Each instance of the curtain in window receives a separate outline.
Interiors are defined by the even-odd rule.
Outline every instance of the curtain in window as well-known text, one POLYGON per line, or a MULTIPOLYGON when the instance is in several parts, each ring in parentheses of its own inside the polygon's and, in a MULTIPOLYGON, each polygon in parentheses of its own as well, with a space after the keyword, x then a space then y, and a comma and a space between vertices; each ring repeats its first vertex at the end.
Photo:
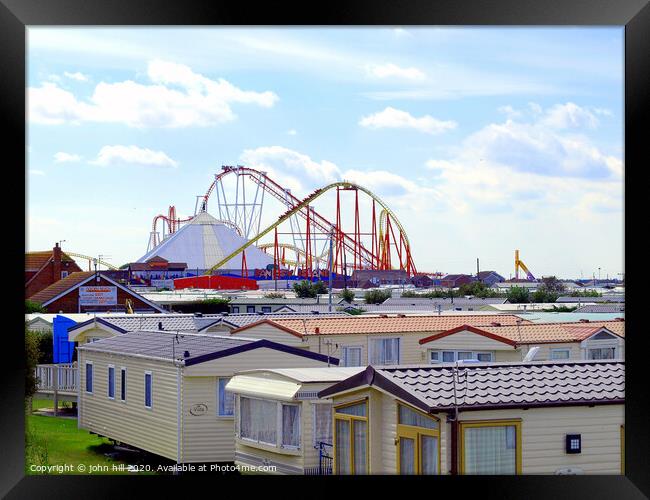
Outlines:
POLYGON ((438 474, 438 438, 433 436, 423 435, 421 437, 421 474, 438 474))
POLYGON ((300 443, 300 429, 299 406, 295 405, 282 405, 282 445, 287 446, 298 447, 300 443))
POLYGON ((592 360, 607 359, 615 359, 615 348, 592 348, 594 349, 589 349, 588 354, 588 359, 592 360))
POLYGON ((366 403, 362 401, 362 403, 346 406, 340 408, 336 408, 336 412, 350 415, 359 416, 366 416, 366 403))
POLYGON ((399 438, 400 468, 400 474, 407 475, 411 475, 415 473, 415 441, 411 438, 402 437, 399 438))
POLYGON ((229 378, 218 378, 218 403, 219 401, 218 414, 220 416, 232 416, 234 413, 234 394, 224 388, 229 381, 229 378))
POLYGON ((367 422, 358 420, 353 421, 354 437, 354 460, 355 474, 358 475, 367 473, 367 462, 366 458, 367 452, 367 422))
POLYGON ((401 424, 422 427, 432 429, 438 429, 438 422, 431 418, 425 416, 403 405, 399 405, 399 423, 401 424))
POLYGON ((350 453, 350 421, 336 419, 336 463, 338 474, 351 474, 350 453))
POLYGON ((126 400, 126 370, 122 368, 121 373, 121 399, 122 401, 126 400))
POLYGON ((493 427, 470 427, 464 429, 464 457, 466 474, 487 474, 498 475, 516 473, 516 426, 495 426, 493 427))
POLYGON ((379 339, 371 341, 372 349, 372 355, 370 364, 385 365, 399 364, 399 338, 394 338, 392 339, 379 339))
POLYGON ((348 347, 343 347, 343 366, 361 366, 361 348, 356 347, 352 348, 348 347))
POLYGON ((93 365, 91 364, 86 364, 86 391, 88 392, 92 392, 93 388, 93 365))
POLYGON ((313 404, 314 420, 314 444, 316 447, 320 441, 332 445, 332 424, 331 420, 332 412, 332 404, 313 404))
POLYGON ((269 444, 276 445, 277 441, 277 403, 242 397, 240 399, 240 425, 241 437, 269 444))
POLYGON ((151 374, 145 374, 145 406, 150 407, 152 406, 152 399, 151 395, 152 391, 152 378, 151 374))

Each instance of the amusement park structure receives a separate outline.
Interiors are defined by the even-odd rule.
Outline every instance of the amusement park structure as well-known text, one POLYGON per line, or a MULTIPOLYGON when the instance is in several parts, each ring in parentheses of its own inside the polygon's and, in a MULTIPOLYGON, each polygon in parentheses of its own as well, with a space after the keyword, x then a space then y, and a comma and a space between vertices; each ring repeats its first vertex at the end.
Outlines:
POLYGON ((535 281, 535 278, 529 270, 524 263, 519 257, 519 250, 515 250, 515 279, 519 279, 519 269, 526 273, 526 279, 530 281, 535 281))
MULTIPOLYGON (((363 186, 347 181, 336 182, 323 187, 300 199, 268 176, 266 172, 243 166, 223 166, 204 195, 197 195, 193 217, 179 218, 174 206, 170 206, 167 215, 158 215, 154 218, 147 251, 155 248, 163 241, 200 213, 206 212, 216 196, 216 207, 211 211, 218 222, 231 228, 244 238, 244 243, 204 272, 211 274, 232 259, 240 255, 242 276, 248 275, 246 252, 252 245, 273 255, 272 276, 276 277, 283 271, 291 270, 308 279, 322 276, 323 271, 344 274, 363 269, 382 270, 400 269, 412 276, 416 274, 409 240, 405 230, 393 211, 376 195, 363 186), (280 202, 284 210, 271 225, 261 226, 266 202, 269 196, 280 202), (335 216, 330 220, 322 214, 324 208, 333 209, 331 194, 335 195, 335 216), (224 188, 224 179, 234 180, 234 190, 224 188), (360 199, 367 206, 365 217, 361 216, 360 199), (162 239, 158 228, 158 223, 162 223, 162 239), (261 241, 270 236, 270 241, 261 241), (330 198, 323 196, 330 192, 330 198)), ((265 220, 272 220, 267 212, 265 220)))

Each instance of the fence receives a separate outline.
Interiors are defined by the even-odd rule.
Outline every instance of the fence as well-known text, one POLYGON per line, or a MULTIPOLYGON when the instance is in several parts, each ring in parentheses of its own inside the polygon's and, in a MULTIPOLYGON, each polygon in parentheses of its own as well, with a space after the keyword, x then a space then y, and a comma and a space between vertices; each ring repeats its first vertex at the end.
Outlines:
POLYGON ((36 369, 37 385, 38 392, 57 392, 76 393, 78 384, 78 367, 74 364, 67 363, 65 364, 55 364, 37 365, 36 369))
POLYGON ((319 465, 316 467, 305 468, 305 475, 332 475, 333 458, 332 455, 332 444, 323 442, 319 442, 317 447, 319 451, 319 465))

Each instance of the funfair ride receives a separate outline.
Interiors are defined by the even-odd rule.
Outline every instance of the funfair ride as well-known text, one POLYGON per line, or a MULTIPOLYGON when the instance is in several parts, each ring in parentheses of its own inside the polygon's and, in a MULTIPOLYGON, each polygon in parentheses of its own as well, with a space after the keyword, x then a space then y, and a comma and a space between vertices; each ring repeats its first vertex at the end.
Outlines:
POLYGON ((266 172, 243 166, 223 166, 205 193, 196 197, 194 216, 183 218, 177 217, 175 206, 170 206, 167 214, 154 217, 148 252, 200 212, 206 212, 216 196, 216 208, 212 210, 218 221, 237 231, 247 242, 212 266, 205 274, 211 274, 235 256, 241 255, 242 276, 247 276, 246 249, 254 245, 266 252, 273 253, 274 261, 272 268, 273 278, 279 277, 282 270, 292 269, 296 274, 308 279, 318 278, 331 269, 334 273, 348 275, 355 270, 404 270, 408 276, 416 275, 409 239, 403 226, 394 213, 379 197, 363 186, 347 181, 336 182, 323 187, 300 199, 269 177, 266 172), (285 210, 273 223, 262 227, 266 195, 278 200, 285 210), (325 217, 316 208, 328 208, 327 199, 332 205, 331 194, 335 196, 334 221, 325 217), (223 187, 226 179, 234 180, 234 189, 223 187), (366 206, 366 217, 361 217, 360 202, 366 206), (162 222, 163 237, 161 240, 157 225, 162 222), (352 200, 343 200, 347 196, 352 196, 352 200), (270 236, 272 241, 261 241, 270 236), (353 209, 347 208, 352 203, 353 209))

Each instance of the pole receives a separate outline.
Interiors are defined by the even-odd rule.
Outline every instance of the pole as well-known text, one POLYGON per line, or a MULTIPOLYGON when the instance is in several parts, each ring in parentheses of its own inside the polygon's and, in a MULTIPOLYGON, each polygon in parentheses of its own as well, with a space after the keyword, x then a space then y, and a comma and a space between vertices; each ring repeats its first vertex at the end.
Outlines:
POLYGON ((334 256, 333 253, 333 241, 334 231, 333 227, 330 234, 329 257, 329 288, 328 307, 328 311, 332 313, 332 293, 333 271, 333 260, 334 256))
POLYGON ((55 417, 58 416, 58 384, 59 366, 54 364, 53 371, 53 378, 54 378, 53 382, 54 414, 55 417))

